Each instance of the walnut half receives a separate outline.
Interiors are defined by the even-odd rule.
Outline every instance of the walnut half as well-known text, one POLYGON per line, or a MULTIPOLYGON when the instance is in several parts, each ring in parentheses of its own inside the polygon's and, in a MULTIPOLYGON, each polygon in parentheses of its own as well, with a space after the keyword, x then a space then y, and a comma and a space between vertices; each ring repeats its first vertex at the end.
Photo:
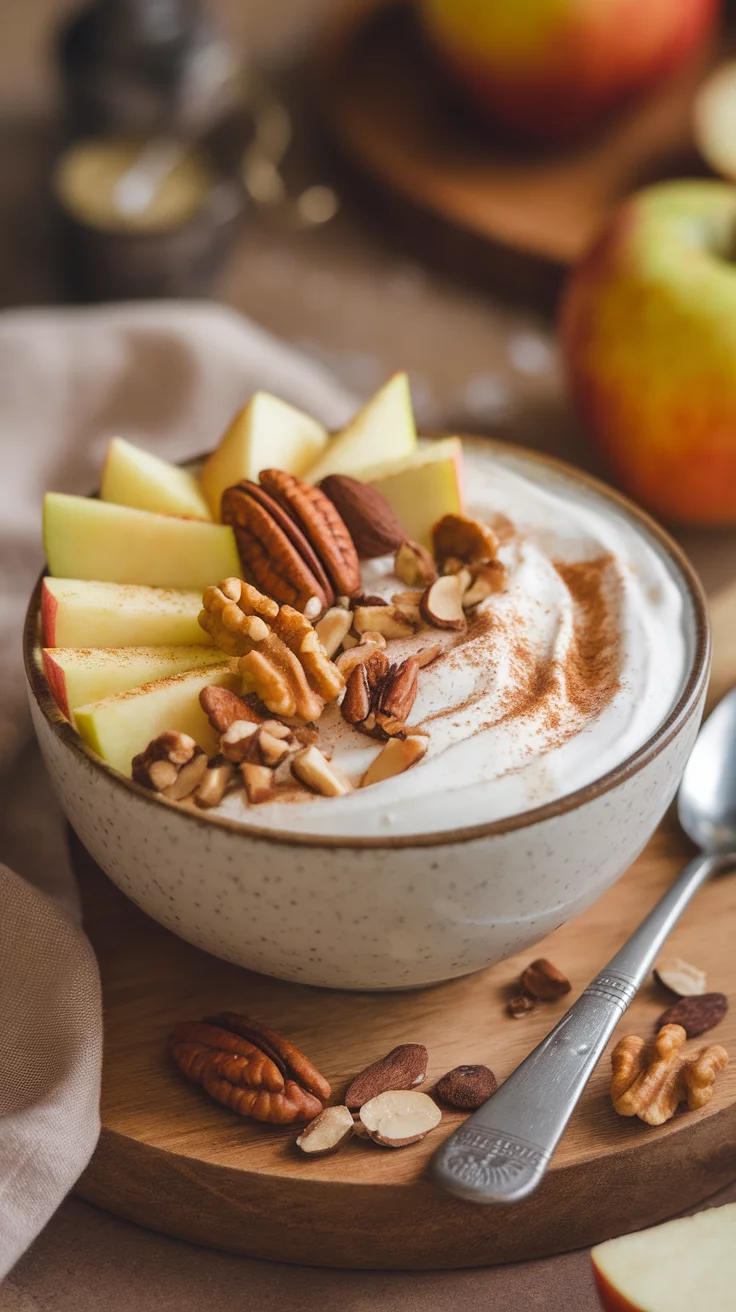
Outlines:
POLYGON ((672 1118, 681 1102, 686 1101, 691 1111, 705 1106, 712 1096, 716 1075, 728 1065, 728 1054, 719 1044, 702 1048, 696 1057, 689 1059, 681 1055, 687 1034, 682 1026, 670 1024, 661 1028, 652 1044, 635 1035, 627 1035, 617 1043, 611 1055, 612 1068, 611 1095, 614 1108, 620 1115, 637 1117, 651 1126, 662 1125, 672 1118))

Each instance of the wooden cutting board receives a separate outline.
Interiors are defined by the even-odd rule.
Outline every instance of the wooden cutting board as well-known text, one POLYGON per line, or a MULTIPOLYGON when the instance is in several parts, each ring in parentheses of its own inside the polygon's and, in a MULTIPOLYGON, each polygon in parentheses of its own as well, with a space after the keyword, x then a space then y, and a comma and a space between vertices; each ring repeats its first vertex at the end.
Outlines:
MULTIPOLYGON (((73 839, 88 931, 101 964, 105 1015, 101 1140, 77 1190, 83 1197, 129 1219, 187 1240, 259 1257, 325 1266, 384 1268, 468 1267, 522 1259, 585 1245, 659 1220, 709 1195, 736 1177, 736 1007, 711 1036, 735 1056, 707 1109, 682 1114, 658 1130, 614 1115, 607 1092, 608 1060, 604 1058, 587 1089, 542 1186, 529 1200, 509 1210, 484 1209, 449 1198, 429 1181, 426 1167, 436 1146, 463 1118, 447 1110, 439 1129, 420 1144, 393 1151, 354 1139, 339 1155, 309 1162, 294 1149, 295 1131, 264 1128, 240 1119, 183 1081, 164 1056, 164 1039, 171 1024, 225 1009, 248 1012, 294 1038, 329 1078, 338 1096, 353 1073, 400 1042, 425 1042, 431 1055, 427 1086, 456 1063, 483 1062, 503 1080, 556 1022, 571 999, 542 1006, 518 1022, 505 1015, 505 1001, 530 953, 475 975, 416 993, 354 994, 312 989, 256 975, 206 955, 162 929, 124 898, 73 839)), ((571 977, 574 999, 640 920, 691 853, 670 817, 626 876, 586 914, 552 934, 532 955, 546 955, 571 977)), ((667 950, 707 969, 710 987, 736 997, 736 876, 723 878, 702 890, 671 937, 667 950)), ((716 649, 713 688, 719 696, 736 678, 736 590, 712 603, 716 649)), ((647 1033, 668 1001, 652 982, 643 987, 617 1031, 647 1033)))
POLYGON ((512 150, 460 110, 426 51, 408 0, 357 0, 338 8, 325 41, 315 83, 328 132, 363 188, 365 204, 384 218, 383 228, 450 271, 545 303, 553 298, 566 269, 580 257, 614 204, 636 188, 661 177, 688 176, 703 170, 693 145, 690 122, 693 96, 708 62, 702 55, 673 79, 619 115, 593 137, 564 152, 540 155, 512 150))

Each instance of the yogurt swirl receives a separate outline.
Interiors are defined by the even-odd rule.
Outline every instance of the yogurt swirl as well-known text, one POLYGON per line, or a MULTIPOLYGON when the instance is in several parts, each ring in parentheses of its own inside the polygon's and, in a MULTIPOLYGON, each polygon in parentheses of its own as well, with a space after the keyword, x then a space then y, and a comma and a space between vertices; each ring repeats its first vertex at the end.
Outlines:
MULTIPOLYGON (((420 673, 419 692, 411 717, 412 728, 429 735, 427 756, 406 774, 337 799, 292 800, 245 808, 239 796, 228 797, 218 812, 240 822, 296 834, 360 837, 420 835, 500 820, 554 801, 600 778, 642 746, 666 718, 682 692, 695 629, 688 597, 673 564, 658 543, 611 501, 559 470, 479 441, 465 443, 468 514, 495 526, 501 538, 499 557, 507 571, 507 588, 480 604, 464 634, 441 634, 445 652, 420 673)), ((345 723, 335 705, 320 720, 320 746, 356 783, 380 748, 345 723)), ((364 570, 364 590, 389 596, 405 587, 392 574, 391 557, 370 562, 364 570)), ((438 639, 435 630, 389 645, 392 661, 438 639)))

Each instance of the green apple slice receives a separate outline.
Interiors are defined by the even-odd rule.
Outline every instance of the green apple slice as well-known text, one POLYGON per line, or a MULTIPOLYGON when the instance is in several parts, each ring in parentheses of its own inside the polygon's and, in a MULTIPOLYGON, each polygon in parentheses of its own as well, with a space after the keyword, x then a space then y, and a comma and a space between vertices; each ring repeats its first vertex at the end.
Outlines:
POLYGON ((71 713, 78 707, 171 675, 222 664, 222 652, 212 647, 198 646, 179 646, 168 648, 159 645, 121 648, 44 648, 43 653, 43 668, 54 698, 63 714, 70 719, 71 713))
POLYGON ((202 604, 201 592, 169 589, 84 580, 47 577, 43 580, 41 603, 42 623, 45 646, 51 647, 79 648, 153 646, 211 645, 212 639, 197 623, 202 604))
POLYGON ((342 431, 333 438, 320 460, 310 468, 305 477, 314 484, 329 474, 345 474, 362 479, 364 469, 389 461, 411 456, 418 444, 407 375, 402 372, 394 375, 365 405, 342 431))
POLYGON ((103 470, 100 496, 105 501, 152 512, 210 521, 212 516, 204 496, 194 476, 186 471, 116 436, 109 443, 103 470))
POLYGON ((133 757, 144 750, 150 741, 166 730, 189 734, 210 756, 216 754, 218 747, 217 737, 199 703, 199 694, 205 686, 216 684, 240 692, 241 677, 231 671, 230 662, 222 662, 205 670, 182 673, 134 688, 77 708, 73 715, 73 722, 80 735, 90 748, 121 773, 130 776, 133 757))
POLYGON ((327 429, 305 413, 265 392, 256 392, 246 407, 236 415, 217 448, 202 466, 200 480, 214 517, 219 521, 221 500, 224 491, 244 479, 257 480, 261 469, 278 468, 300 476, 314 463, 327 442, 327 429))
POLYGON ((44 541, 50 574, 62 577, 182 589, 202 589, 226 577, 240 576, 241 569, 232 528, 222 525, 158 514, 84 497, 49 492, 44 499, 44 541))
POLYGON ((362 481, 369 483, 383 495, 404 527, 409 538, 426 546, 431 546, 431 530, 434 523, 445 514, 463 512, 462 444, 458 437, 420 443, 414 455, 406 460, 365 469, 360 476, 362 481))

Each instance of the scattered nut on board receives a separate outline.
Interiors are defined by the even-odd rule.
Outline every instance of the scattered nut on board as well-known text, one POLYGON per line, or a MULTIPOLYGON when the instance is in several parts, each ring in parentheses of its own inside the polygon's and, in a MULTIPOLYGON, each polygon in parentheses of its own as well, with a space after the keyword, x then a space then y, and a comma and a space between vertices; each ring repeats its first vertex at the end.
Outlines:
POLYGON ((510 1016, 515 1019, 519 1019, 528 1014, 536 1008, 536 1000, 527 994, 519 993, 510 998, 507 1004, 507 1011, 510 1016))
POLYGON ((571 983, 563 973, 548 960, 542 958, 534 961, 524 970, 520 982, 522 990, 541 1001, 554 1001, 570 991, 571 983))
POLYGON ((326 1108, 310 1122, 296 1139, 296 1145, 306 1154, 313 1157, 322 1157, 339 1151, 354 1133, 355 1125, 352 1114, 346 1106, 337 1105, 326 1108))
POLYGON ((437 1083, 434 1091, 443 1101, 460 1110, 473 1110, 478 1108, 496 1091, 498 1084, 496 1077, 490 1069, 483 1065, 460 1065, 447 1072, 437 1083))
POLYGON ((705 994, 707 987, 707 978, 705 972, 680 958, 673 957, 659 959, 653 970, 654 979, 672 993, 680 997, 696 996, 705 994))
POLYGON ((356 1110, 382 1092, 413 1089, 425 1080, 428 1063, 428 1052, 423 1044, 410 1043, 399 1045, 384 1056, 366 1068, 353 1079, 345 1093, 345 1105, 356 1110))
POLYGON ((657 1022, 657 1028, 670 1024, 682 1025, 688 1039, 693 1038, 713 1028, 723 1020, 728 1011, 728 998, 721 992, 712 992, 696 996, 682 998, 660 1016, 657 1022))
POLYGON ((375 1142, 384 1146, 398 1148, 417 1142, 425 1137, 441 1122, 442 1113, 438 1106, 428 1095, 418 1091, 409 1090, 405 1091, 387 1091, 379 1094, 360 1107, 360 1120, 369 1137, 375 1142))

